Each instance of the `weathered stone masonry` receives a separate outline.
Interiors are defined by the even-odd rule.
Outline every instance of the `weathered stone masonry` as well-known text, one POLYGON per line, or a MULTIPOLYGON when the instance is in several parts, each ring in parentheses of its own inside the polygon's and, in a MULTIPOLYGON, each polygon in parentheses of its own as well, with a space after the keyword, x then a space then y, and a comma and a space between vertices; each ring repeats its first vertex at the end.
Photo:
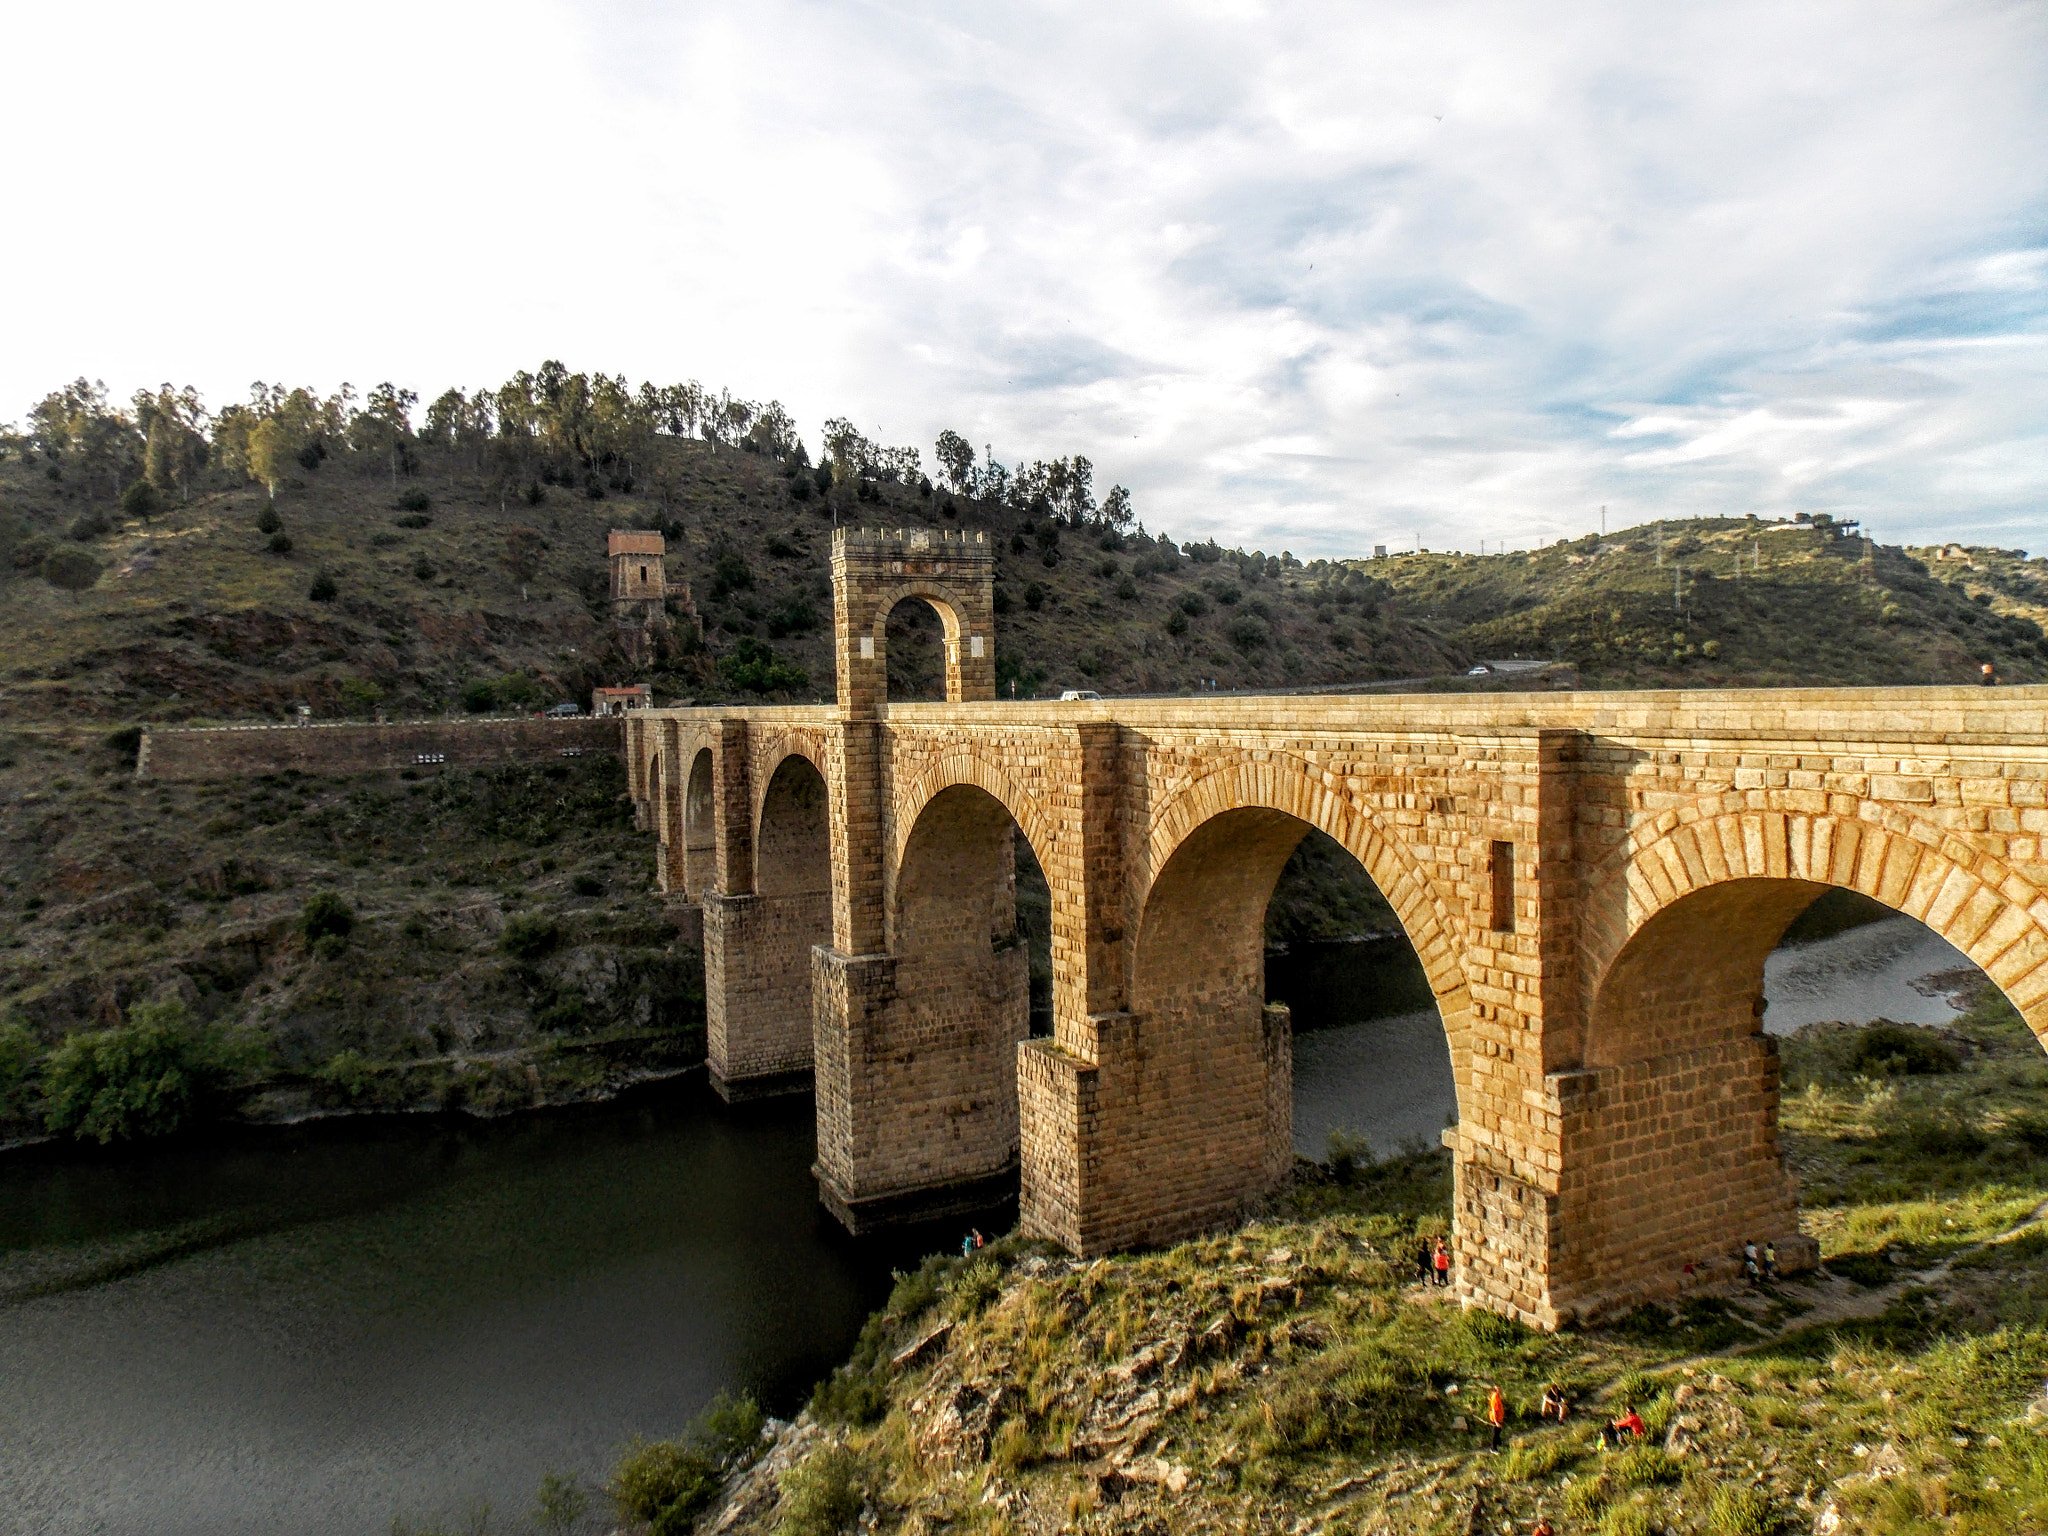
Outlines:
POLYGON ((1824 888, 1854 887, 1922 920, 1984 967, 2040 1033, 2048 1018, 2048 689, 1941 689, 996 703, 993 694, 986 555, 970 540, 864 533, 835 539, 840 695, 836 708, 647 711, 627 719, 630 774, 672 891, 705 908, 714 1066, 728 1084, 816 1082, 820 1192, 855 1226, 961 1201, 1018 1169, 1025 1225, 1083 1253, 1175 1238, 1227 1217, 1288 1169, 1290 1064, 1285 1013, 1262 1005, 1261 917, 1280 864, 1310 826, 1355 854, 1399 913, 1432 981, 1449 1039, 1458 1091, 1456 1245, 1463 1296, 1546 1327, 1672 1289, 1684 1262, 1723 1256, 1749 1236, 1797 1256, 1796 1195, 1777 1146, 1777 1057, 1759 1027, 1762 961, 1791 917, 1824 888), (1026 1040, 1024 969, 1011 929, 1009 838, 1028 838, 1053 890, 1054 1035, 1026 1040), (949 703, 889 706, 882 697, 886 608, 904 595, 931 600, 948 620, 949 703), (810 1050, 789 1023, 803 989, 809 976, 810 1050))

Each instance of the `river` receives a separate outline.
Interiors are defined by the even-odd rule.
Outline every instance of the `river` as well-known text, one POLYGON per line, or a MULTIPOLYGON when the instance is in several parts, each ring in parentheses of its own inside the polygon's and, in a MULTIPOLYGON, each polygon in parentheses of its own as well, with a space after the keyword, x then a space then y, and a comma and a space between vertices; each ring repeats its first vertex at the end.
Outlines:
MULTIPOLYGON (((693 1077, 601 1104, 481 1122, 442 1116, 381 1117, 226 1133, 209 1144, 108 1155, 45 1147, 6 1154, 0 1188, 0 1532, 7 1536, 211 1536, 288 1530, 303 1536, 370 1536, 401 1520, 465 1520, 488 1502, 500 1530, 521 1516, 543 1471, 572 1472, 594 1487, 629 1436, 676 1431, 723 1386, 747 1386, 784 1414, 847 1349, 897 1267, 954 1233, 913 1233, 885 1245, 848 1240, 816 1206, 808 1100, 726 1109, 693 1077)), ((1432 1145, 1454 1107, 1442 1030, 1403 945, 1310 947, 1269 964, 1269 990, 1296 1008, 1296 1146, 1319 1157, 1333 1128, 1360 1132, 1383 1154, 1414 1138, 1432 1145)), ((1766 977, 1770 1027, 1786 1030, 1810 1016, 1945 1019, 1954 1011, 1910 982, 1965 962, 1912 921, 1896 918, 1775 956, 1766 977)))

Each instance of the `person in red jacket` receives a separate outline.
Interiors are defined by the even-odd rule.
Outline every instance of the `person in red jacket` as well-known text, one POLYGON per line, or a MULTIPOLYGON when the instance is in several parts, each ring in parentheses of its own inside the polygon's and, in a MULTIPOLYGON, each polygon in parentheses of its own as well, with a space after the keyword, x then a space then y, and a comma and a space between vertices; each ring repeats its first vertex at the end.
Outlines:
POLYGON ((1496 1385, 1490 1389, 1487 1407, 1487 1420, 1491 1429, 1491 1449, 1497 1452, 1500 1448, 1506 1417, 1506 1402, 1501 1389, 1496 1385))
POLYGON ((1444 1240, 1437 1238, 1433 1260, 1435 1272, 1435 1283, 1440 1287, 1448 1286, 1450 1282, 1451 1258, 1444 1240))
POLYGON ((1603 1428, 1603 1444, 1610 1449, 1620 1449, 1628 1440, 1639 1440, 1646 1434, 1646 1425, 1630 1404, 1624 1402, 1622 1415, 1603 1428))

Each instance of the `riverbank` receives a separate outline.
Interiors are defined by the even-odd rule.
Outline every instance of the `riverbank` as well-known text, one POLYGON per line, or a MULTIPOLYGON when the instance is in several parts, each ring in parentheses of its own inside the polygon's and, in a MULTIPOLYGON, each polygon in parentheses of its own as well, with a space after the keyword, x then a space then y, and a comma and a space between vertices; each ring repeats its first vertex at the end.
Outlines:
POLYGON ((1160 1251, 1085 1262, 1012 1238, 970 1259, 936 1258, 901 1280, 854 1352, 759 1464, 733 1479, 701 1529, 825 1536, 843 1520, 884 1531, 1422 1533, 1524 1532, 1540 1514, 1561 1531, 1646 1536, 1651 1532, 2008 1533, 2041 1528, 2048 1516, 2048 1129, 2034 1114, 2048 1071, 2038 1044, 1995 992, 1950 1026, 1807 1027, 1786 1040, 1785 1144, 1806 1186, 1805 1223, 1821 1244, 1823 1269, 1758 1288, 1725 1287, 1546 1337, 1484 1313, 1463 1313, 1412 1275, 1415 1248, 1448 1222, 1446 1155, 1408 1155, 1353 1172, 1301 1162, 1293 1190, 1240 1229, 1160 1251), (1603 1451, 1596 1424, 1633 1406, 1647 1426, 1641 1445, 1603 1451), (1492 1452, 1482 1406, 1495 1385, 1508 1402, 1504 1451, 1492 1452), (1536 1412, 1550 1382, 1576 1406, 1562 1427, 1536 1412))

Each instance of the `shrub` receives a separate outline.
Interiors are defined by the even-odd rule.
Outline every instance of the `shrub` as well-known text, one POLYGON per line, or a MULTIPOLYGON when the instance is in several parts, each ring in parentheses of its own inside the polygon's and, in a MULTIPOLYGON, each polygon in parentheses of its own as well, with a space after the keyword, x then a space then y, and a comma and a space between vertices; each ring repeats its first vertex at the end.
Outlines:
POLYGON ((322 891, 310 898, 301 910, 300 928, 309 946, 324 938, 337 938, 345 941, 352 931, 355 920, 352 910, 340 896, 330 891, 322 891))
POLYGON ((1587 1453, 1588 1447, 1584 1441, 1558 1435, 1511 1447, 1501 1466, 1502 1476, 1510 1481, 1535 1481, 1547 1477, 1561 1467, 1587 1453))
POLYGON ((1189 626, 1188 616, 1177 608, 1169 612, 1164 622, 1164 627, 1169 634, 1177 637, 1185 634, 1189 626))
POLYGON ((530 962, 542 958, 557 947, 561 938, 560 930, 552 919, 541 916, 521 916, 509 920, 499 939, 499 949, 517 961, 530 962))
POLYGON ((646 1527, 650 1536, 682 1536, 717 1498, 725 1474, 750 1462, 759 1449, 764 1417, 753 1397, 720 1394, 681 1439, 664 1442, 634 1441, 620 1461, 606 1490, 621 1516, 646 1527))
POLYGON ((1707 1513, 1707 1527, 1716 1536, 1770 1536, 1779 1528, 1780 1522, 1769 1498, 1759 1490, 1723 1482, 1714 1492, 1707 1513))
POLYGON ((600 878, 587 874, 578 874, 572 880, 572 889, 576 895, 584 897, 594 897, 602 895, 605 890, 605 884, 600 878))
POLYGON ((437 573, 435 568, 427 558, 423 551, 416 555, 412 568, 412 574, 418 581, 427 582, 433 580, 437 573))
POLYGON ((786 1473, 780 1481, 781 1509, 775 1528, 775 1536, 835 1536, 860 1513, 861 1497, 858 1458, 847 1447, 835 1443, 820 1450, 786 1473))
POLYGON ((747 635, 737 641, 733 652, 719 661, 718 668, 721 677, 728 687, 756 693, 766 693, 801 690, 809 685, 808 674, 802 669, 779 658, 770 646, 747 635))
POLYGON ((279 531, 282 526, 280 517, 273 504, 266 503, 257 518, 256 525, 259 531, 265 534, 273 534, 279 531))
POLYGON ((532 1518, 534 1525, 548 1536, 567 1536, 582 1520, 588 1508, 588 1499, 574 1478, 551 1471, 543 1474, 537 1490, 532 1518))
POLYGON ((1244 614, 1232 622, 1227 632, 1227 637, 1232 645, 1246 655, 1264 647, 1272 638, 1270 629, 1263 621, 1251 614, 1244 614))
POLYGON ((978 1315, 1001 1293, 1001 1278, 999 1268, 991 1260, 981 1259, 967 1265, 954 1275, 946 1287, 953 1314, 959 1318, 971 1318, 978 1315))
POLYGON ((1632 1503, 1612 1506, 1608 1509, 1599 1526, 1600 1536, 1652 1536, 1653 1528, 1648 1509, 1632 1503))
POLYGON ((336 1089, 350 1103, 360 1102, 371 1087, 375 1074, 371 1065, 360 1053, 352 1049, 344 1049, 331 1057, 313 1072, 316 1079, 336 1089))
POLYGON ((147 480, 139 479, 128 486, 121 496, 120 505, 125 515, 146 519, 159 510, 160 504, 156 491, 147 480))
POLYGON ((43 562, 42 575, 49 584, 76 595, 95 586, 103 570, 98 563, 82 549, 58 548, 50 552, 43 562))
POLYGON ((1035 581, 1027 584, 1023 595, 1026 606, 1031 612, 1037 612, 1043 607, 1046 597, 1045 589, 1035 581))
POLYGON ((496 705, 496 697, 492 686, 487 682, 478 681, 468 685, 463 692, 462 699, 463 708, 469 713, 482 713, 491 711, 496 705))
POLYGON ((407 490, 398 497, 397 504, 400 510, 413 513, 422 513, 428 511, 432 505, 432 499, 424 489, 414 487, 407 490))
POLYGON ((9 558, 13 569, 27 571, 39 570, 55 546, 47 536, 36 533, 24 539, 14 547, 9 558))
POLYGON ((652 1536, 683 1536, 700 1513, 716 1501, 721 1482, 719 1468, 707 1453, 686 1441, 648 1442, 635 1440, 617 1464, 607 1492, 621 1517, 644 1526, 652 1536))
POLYGON ((393 519, 395 526, 415 530, 423 529, 431 526, 433 520, 431 516, 424 513, 416 513, 400 516, 393 519))
POLYGON ((1626 1489, 1648 1487, 1658 1483, 1676 1482, 1680 1473, 1677 1464, 1659 1445, 1644 1442, 1633 1445, 1610 1458, 1607 1470, 1618 1486, 1626 1489))
POLYGON ((1190 590, 1182 593, 1178 601, 1178 609, 1189 618, 1200 617, 1207 612, 1208 605, 1205 599, 1197 592, 1190 590))
POLYGON ((1862 1029, 1845 1063, 1851 1074, 1870 1076, 1928 1075, 1955 1072, 1960 1064, 1957 1053, 1945 1043, 1921 1029, 1880 1020, 1862 1029))
POLYGON ((75 518, 68 528, 69 535, 74 541, 85 543, 111 532, 111 525, 103 515, 96 512, 90 512, 75 518))
POLYGON ((1335 1129, 1328 1135, 1325 1162, 1336 1182, 1348 1186, 1354 1179, 1361 1164, 1369 1164, 1372 1159, 1370 1144, 1367 1138, 1335 1129))
POLYGON ((818 628, 820 621, 816 611, 807 599, 799 596, 792 598, 767 617, 766 626, 769 637, 778 639, 791 635, 811 632, 818 628))
POLYGON ((44 1120, 50 1131, 106 1142, 169 1134, 192 1120, 242 1063, 221 1030, 191 1028, 182 1002, 140 1004, 130 1010, 128 1022, 112 1029, 71 1035, 49 1054, 44 1071, 44 1120))
POLYGON ((316 602, 331 602, 339 595, 337 585, 329 574, 323 571, 316 575, 308 590, 309 599, 316 602))
POLYGON ((281 555, 286 555, 292 552, 294 545, 293 541, 288 534, 281 530, 272 534, 267 542, 267 548, 270 553, 281 555))

